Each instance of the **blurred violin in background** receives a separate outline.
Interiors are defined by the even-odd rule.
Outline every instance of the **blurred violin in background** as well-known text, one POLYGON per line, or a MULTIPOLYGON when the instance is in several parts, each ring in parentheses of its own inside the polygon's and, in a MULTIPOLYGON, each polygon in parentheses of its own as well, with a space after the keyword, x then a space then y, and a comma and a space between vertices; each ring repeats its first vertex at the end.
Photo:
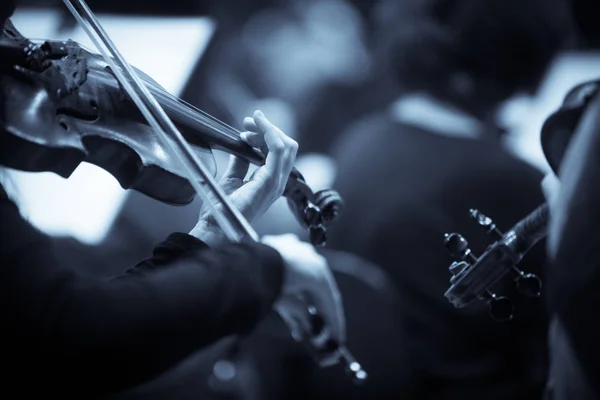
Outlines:
MULTIPOLYGON (((480 256, 476 256, 469 247, 466 239, 458 233, 446 234, 445 241, 446 248, 457 261, 453 262, 449 269, 451 273, 450 287, 444 295, 455 307, 460 308, 467 306, 477 299, 485 301, 488 305, 492 317, 502 322, 513 319, 514 304, 510 299, 492 292, 491 289, 505 276, 512 275, 520 293, 529 297, 540 297, 543 283, 536 275, 522 271, 517 266, 530 249, 547 236, 550 216, 549 205, 545 202, 503 234, 492 220, 478 210, 470 210, 471 217, 484 228, 486 233, 497 239, 480 256)), ((541 138, 544 154, 554 174, 558 176, 562 161, 583 117, 592 101, 600 92, 600 80, 579 84, 567 94, 560 109, 551 115, 542 127, 541 138)))

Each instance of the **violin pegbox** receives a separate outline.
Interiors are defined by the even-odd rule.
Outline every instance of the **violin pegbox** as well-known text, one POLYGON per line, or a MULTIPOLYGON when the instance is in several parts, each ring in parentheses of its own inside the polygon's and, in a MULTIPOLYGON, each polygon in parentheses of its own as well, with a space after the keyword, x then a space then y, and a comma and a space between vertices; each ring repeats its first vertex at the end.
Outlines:
MULTIPOLYGON (((445 247, 453 257, 459 260, 452 263, 449 268, 451 274, 450 283, 453 284, 465 276, 473 267, 477 263, 478 259, 470 249, 467 241, 461 234, 455 233, 445 234, 445 247)), ((498 296, 489 290, 485 290, 477 296, 481 300, 485 301, 488 305, 490 314, 494 319, 501 322, 511 320, 513 317, 514 306, 511 300, 506 297, 498 296)), ((456 307, 462 307, 456 303, 453 303, 456 307)))
POLYGON ((327 189, 316 192, 312 201, 307 201, 304 211, 305 222, 309 232, 311 243, 317 246, 325 246, 327 239, 327 231, 326 226, 337 219, 343 207, 343 201, 339 193, 331 189, 327 189))
POLYGON ((456 307, 461 309, 476 299, 482 300, 488 304, 490 314, 495 320, 503 322, 513 319, 514 311, 514 304, 509 298, 495 294, 490 290, 505 274, 512 273, 520 295, 533 298, 539 297, 541 293, 541 281, 535 274, 525 273, 515 265, 522 259, 516 244, 519 240, 514 236, 514 231, 510 231, 505 234, 499 230, 493 220, 477 210, 471 209, 469 213, 471 218, 484 229, 486 234, 496 239, 481 256, 476 256, 470 249, 467 241, 462 235, 457 233, 445 234, 445 247, 453 257, 457 260, 450 265, 449 270, 451 274, 450 282, 451 286, 444 296, 456 307))
MULTIPOLYGON (((514 281, 517 285, 517 288, 520 294, 527 297, 534 298, 540 297, 542 284, 541 281, 537 275, 530 273, 526 273, 515 266, 513 268, 514 281)), ((488 235, 494 236, 498 239, 502 239, 504 235, 502 232, 497 229, 496 225, 492 220, 492 219, 475 209, 470 209, 470 217, 475 220, 479 225, 485 228, 488 235)))
POLYGON ((344 204, 342 197, 335 190, 327 189, 315 192, 308 186, 300 172, 293 170, 283 195, 288 199, 288 206, 302 227, 308 230, 311 243, 316 246, 325 246, 327 239, 327 226, 338 218, 342 211, 344 204))

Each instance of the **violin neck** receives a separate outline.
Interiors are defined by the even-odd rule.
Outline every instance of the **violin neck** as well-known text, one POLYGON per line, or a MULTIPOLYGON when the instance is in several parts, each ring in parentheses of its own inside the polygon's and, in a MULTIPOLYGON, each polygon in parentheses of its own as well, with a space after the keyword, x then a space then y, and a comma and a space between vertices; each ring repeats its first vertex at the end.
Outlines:
POLYGON ((167 93, 162 89, 153 87, 149 87, 169 116, 178 126, 186 140, 192 145, 200 147, 208 147, 226 152, 242 158, 256 165, 262 165, 264 162, 264 156, 241 140, 239 131, 221 121, 198 109, 167 93))

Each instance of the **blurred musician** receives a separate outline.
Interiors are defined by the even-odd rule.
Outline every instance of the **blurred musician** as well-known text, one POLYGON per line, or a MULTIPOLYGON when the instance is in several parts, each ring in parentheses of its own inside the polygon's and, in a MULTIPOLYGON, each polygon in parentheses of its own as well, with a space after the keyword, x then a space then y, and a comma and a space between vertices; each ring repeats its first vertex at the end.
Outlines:
MULTIPOLYGON (((291 236, 265 237, 262 244, 227 244, 224 235, 210 222, 211 214, 203 210, 196 225, 189 234, 175 233, 155 247, 153 255, 123 275, 109 281, 83 277, 59 264, 54 256, 50 240, 22 218, 16 205, 0 185, 0 347, 5 368, 2 381, 4 390, 20 397, 37 397, 59 395, 64 398, 95 398, 134 386, 157 376, 195 351, 228 335, 249 332, 275 305, 282 316, 297 312, 293 306, 285 306, 277 300, 289 295, 307 292, 312 296, 331 327, 333 338, 344 341, 344 327, 338 290, 326 262, 312 247, 291 236)), ((249 165, 234 158, 222 181, 233 202, 250 220, 264 212, 281 194, 295 160, 297 145, 270 122, 258 111, 248 124, 245 139, 251 145, 268 149, 267 161, 246 185, 242 183, 249 165)), ((14 2, 4 0, 0 5, 0 20, 4 26, 14 9, 14 2)), ((2 100, 8 91, 0 87, 0 122, 8 111, 2 100)), ((9 133, 2 128, 0 139, 9 133)))
MULTIPOLYGON (((524 0, 495 2, 481 1, 382 1, 379 17, 380 36, 378 43, 391 62, 403 93, 391 107, 357 124, 341 139, 337 150, 338 176, 335 186, 346 201, 346 209, 339 222, 332 230, 329 243, 332 248, 350 251, 383 267, 393 280, 400 294, 400 322, 406 337, 401 349, 408 359, 386 367, 395 372, 380 389, 382 395, 393 389, 397 399, 536 399, 542 395, 546 374, 546 324, 542 302, 522 301, 508 287, 502 291, 517 301, 515 319, 507 324, 491 320, 485 306, 457 310, 442 296, 448 287, 450 274, 447 268, 452 260, 443 247, 443 233, 456 230, 466 237, 475 253, 483 251, 489 242, 485 234, 469 217, 469 208, 484 210, 501 226, 511 226, 544 200, 538 186, 543 175, 503 149, 501 131, 496 122, 497 113, 503 104, 516 94, 534 89, 546 66, 560 47, 567 24, 560 1, 524 0), (396 386, 402 375, 411 376, 410 383, 400 390, 396 386)), ((544 262, 543 251, 539 250, 524 261, 526 269, 540 273, 544 262)))
MULTIPOLYGON (((558 177, 553 173, 548 174, 543 181, 543 190, 550 205, 551 219, 548 241, 549 267, 546 286, 549 309, 552 314, 549 340, 551 355, 551 365, 548 386, 548 400, 590 399, 600 399, 600 353, 598 319, 600 277, 597 222, 600 218, 600 193, 598 183, 600 176, 600 158, 597 150, 600 146, 600 72, 595 82, 585 86, 589 89, 587 104, 580 118, 574 120, 569 114, 569 106, 564 106, 547 121, 542 141, 547 154, 560 154, 564 147, 565 132, 575 132, 558 170, 558 177)), ((593 0, 571 0, 574 18, 584 47, 600 50, 600 26, 597 13, 597 2, 593 0)))
POLYGON ((550 333, 551 366, 548 387, 548 398, 553 400, 580 399, 600 399, 600 385, 598 378, 600 371, 600 347, 598 341, 598 317, 600 274, 598 263, 598 236, 596 224, 600 217, 599 211, 600 195, 597 183, 600 176, 600 163, 597 150, 600 145, 600 86, 577 127, 576 135, 572 140, 560 170, 560 183, 555 175, 550 174, 544 179, 543 186, 551 209, 551 219, 548 241, 549 265, 547 291, 549 309, 552 313, 550 333))

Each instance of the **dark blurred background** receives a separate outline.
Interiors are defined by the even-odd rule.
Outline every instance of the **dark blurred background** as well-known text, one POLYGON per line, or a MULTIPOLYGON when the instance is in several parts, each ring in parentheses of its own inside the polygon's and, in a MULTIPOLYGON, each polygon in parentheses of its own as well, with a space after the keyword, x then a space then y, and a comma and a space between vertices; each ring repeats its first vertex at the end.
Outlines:
MULTIPOLYGON (((577 83, 600 77, 600 36, 591 0, 502 2, 492 12, 472 1, 360 0, 145 0, 91 0, 87 1, 130 62, 149 73, 170 92, 239 129, 243 118, 258 108, 300 144, 297 166, 314 190, 333 187, 348 193, 350 208, 342 229, 332 230, 334 248, 358 254, 362 259, 345 259, 347 253, 329 253, 347 297, 351 323, 361 332, 352 340, 372 342, 359 351, 386 389, 393 372, 414 361, 391 349, 406 333, 396 327, 396 304, 409 300, 399 292, 412 290, 394 282, 394 266, 408 261, 399 247, 396 258, 382 258, 357 249, 378 233, 376 226, 405 223, 405 232, 393 233, 385 243, 389 247, 401 241, 420 244, 415 235, 425 218, 417 209, 410 219, 381 215, 376 222, 368 217, 386 206, 386 192, 420 192, 416 186, 456 181, 436 168, 443 165, 444 152, 419 153, 435 178, 415 178, 410 172, 417 162, 379 164, 373 150, 392 145, 376 134, 383 127, 378 115, 402 108, 403 122, 419 120, 419 101, 397 102, 411 93, 427 93, 445 104, 452 103, 494 132, 492 140, 532 175, 529 183, 502 178, 496 199, 524 194, 548 168, 539 146, 539 128, 548 114, 558 107, 565 93, 577 83), (375 177, 361 173, 376 165, 375 177), (404 172, 391 175, 377 173, 396 169, 404 172), (490 110, 478 112, 487 101, 490 110), (383 187, 379 192, 368 185, 383 187)), ((58 177, 12 173, 22 207, 33 223, 56 237, 57 256, 82 273, 102 277, 114 276, 150 253, 152 246, 174 231, 188 232, 196 222, 200 199, 183 208, 164 205, 135 192, 123 192, 112 178, 90 166, 84 166, 68 181, 57 184, 58 177)), ((272 365, 283 366, 275 376, 297 389, 299 384, 284 373, 306 375, 306 357, 291 342, 274 316, 256 336, 236 345, 226 341, 147 386, 121 398, 293 398, 286 391, 272 388, 272 365), (242 383, 215 378, 215 362, 229 355, 242 383)), ((13 20, 23 34, 39 38, 71 38, 87 42, 61 1, 23 0, 13 20)), ((260 234, 294 233, 307 238, 282 199, 255 224, 260 234)), ((448 206, 470 208, 469 199, 491 208, 503 207, 475 195, 484 187, 466 184, 447 190, 466 193, 458 205, 447 199, 429 203, 433 212, 450 213, 448 206)), ((542 198, 535 189, 529 199, 500 219, 509 225, 542 198)), ((335 397, 325 382, 343 386, 342 372, 308 379, 335 397)), ((460 229, 461 219, 440 218, 435 232, 460 229)), ((448 119, 436 113, 450 132, 466 118, 448 119)), ((397 374, 400 388, 403 380, 427 384, 407 371, 397 374)), ((408 144, 396 152, 407 161, 417 151, 408 144)), ((498 171, 481 165, 481 181, 489 181, 498 171)), ((228 156, 214 152, 221 172, 228 156)), ((465 314, 455 321, 448 324, 462 324, 472 316, 465 314)), ((443 149, 445 144, 435 141, 429 148, 443 149)), ((396 393, 391 398, 412 398, 406 393, 396 393)), ((445 273, 448 261, 438 267, 445 273)), ((305 398, 318 398, 316 394, 304 394, 305 398)))

